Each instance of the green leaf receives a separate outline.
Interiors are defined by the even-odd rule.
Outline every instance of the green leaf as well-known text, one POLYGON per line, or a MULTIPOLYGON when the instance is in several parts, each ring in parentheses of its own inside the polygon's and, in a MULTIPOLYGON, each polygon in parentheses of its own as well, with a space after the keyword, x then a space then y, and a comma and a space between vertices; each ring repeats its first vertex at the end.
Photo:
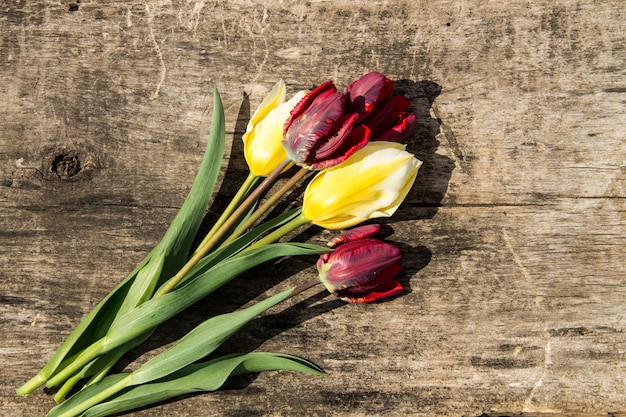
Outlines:
POLYGON ((202 163, 184 203, 158 246, 167 253, 167 259, 163 274, 163 280, 173 276, 187 260, 189 251, 205 213, 221 169, 221 163, 223 159, 225 138, 225 122, 223 106, 218 92, 214 89, 213 113, 211 131, 202 163))
POLYGON ((325 253, 328 249, 317 245, 294 243, 278 243, 266 245, 252 250, 243 252, 225 260, 199 276, 187 285, 165 295, 151 299, 131 311, 111 326, 110 332, 103 341, 103 353, 120 345, 155 327, 159 324, 172 317, 206 296, 235 277, 251 268, 269 260, 284 256, 307 255, 325 253))
POLYGON ((203 161, 186 200, 161 241, 149 255, 89 313, 68 337, 38 374, 17 390, 18 394, 27 395, 70 363, 69 359, 83 350, 106 334, 139 271, 149 262, 154 254, 162 252, 167 256, 164 262, 162 276, 163 280, 176 272, 185 261, 187 254, 204 215, 220 171, 225 139, 225 125, 223 108, 219 95, 215 89, 212 127, 203 161))
POLYGON ((66 401, 56 406, 50 410, 46 416, 49 417, 76 416, 77 412, 72 412, 72 409, 83 402, 87 401, 95 396, 99 393, 111 388, 123 381, 128 377, 128 373, 119 373, 117 374, 109 375, 99 382, 83 389, 71 397, 66 401))
POLYGON ((104 336, 113 320, 116 312, 122 303, 130 286, 139 270, 148 262, 152 254, 149 255, 87 315, 67 338, 44 367, 35 376, 16 391, 18 395, 27 395, 45 382, 52 376, 67 366, 73 357, 90 344, 104 336))
POLYGON ((211 353, 229 337, 247 323, 263 312, 290 297, 297 288, 291 288, 266 299, 247 308, 213 317, 205 321, 195 328, 171 347, 147 362, 134 372, 127 374, 113 385, 109 385, 106 379, 87 387, 52 410, 48 416, 76 416, 91 407, 110 398, 130 386, 144 384, 167 376, 174 373, 211 353))
POLYGON ((165 252, 162 251, 152 257, 148 263, 141 269, 134 280, 122 304, 116 313, 114 321, 125 314, 129 311, 151 298, 153 294, 165 262, 165 252))
POLYGON ((315 375, 325 375, 324 371, 316 365, 304 359, 285 354, 265 352, 251 352, 253 353, 228 355, 206 362, 190 365, 167 377, 151 383, 137 386, 131 388, 109 401, 97 405, 84 412, 83 417, 102 417, 144 407, 190 393, 215 391, 221 387, 230 376, 246 373, 276 370, 287 370, 303 372, 315 375))
POLYGON ((293 289, 289 289, 266 299, 247 308, 228 313, 215 316, 203 322, 191 331, 170 348, 147 362, 137 370, 132 373, 129 385, 137 385, 152 381, 166 376, 208 355, 218 347, 229 337, 251 320, 268 309, 292 296, 293 289))

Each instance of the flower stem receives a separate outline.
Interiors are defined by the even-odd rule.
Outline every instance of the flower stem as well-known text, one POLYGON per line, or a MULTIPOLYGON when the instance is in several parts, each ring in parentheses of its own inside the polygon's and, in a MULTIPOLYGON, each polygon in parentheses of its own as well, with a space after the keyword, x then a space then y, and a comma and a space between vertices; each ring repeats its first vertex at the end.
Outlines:
POLYGON ((285 167, 291 163, 291 160, 287 159, 272 172, 239 206, 212 236, 201 246, 196 251, 183 267, 171 278, 155 293, 154 297, 162 296, 173 290, 186 274, 190 272, 196 264, 214 248, 214 247, 245 213, 249 208, 273 183, 285 167))
MULTIPOLYGON (((91 407, 100 403, 127 387, 131 381, 131 373, 127 376, 107 388, 96 393, 87 400, 79 403, 68 410, 64 410, 58 417, 72 417, 81 415, 84 412, 91 407)), ((64 404, 59 405, 63 406, 64 404)))
POLYGON ((54 400, 58 405, 63 399, 76 384, 81 378, 81 373, 76 373, 72 377, 68 378, 62 386, 57 392, 54 396, 54 400))
POLYGON ((194 254, 207 243, 218 230, 227 220, 232 213, 233 213, 248 191, 253 187, 254 183, 259 177, 251 173, 249 173, 246 179, 227 207, 223 212, 199 245, 198 246, 194 254))
POLYGON ((269 234, 250 245, 248 248, 244 249, 245 251, 263 246, 275 242, 288 233, 305 224, 311 222, 301 214, 289 222, 280 227, 269 234))
POLYGON ((40 372, 16 390, 16 394, 23 396, 30 394, 32 392, 37 388, 46 382, 47 378, 43 373, 44 372, 40 372))
POLYGON ((285 193, 291 189, 304 177, 312 171, 305 168, 302 168, 278 190, 271 196, 258 208, 224 241, 222 245, 231 242, 245 232, 250 227, 282 197, 285 193))
POLYGON ((55 375, 48 379, 46 384, 48 388, 56 386, 65 381, 94 359, 101 355, 106 340, 103 338, 96 341, 76 355, 75 359, 59 372, 55 375))
POLYGON ((320 278, 316 278, 301 284, 294 288, 294 292, 289 296, 292 297, 301 293, 321 283, 322 282, 318 279, 320 278))

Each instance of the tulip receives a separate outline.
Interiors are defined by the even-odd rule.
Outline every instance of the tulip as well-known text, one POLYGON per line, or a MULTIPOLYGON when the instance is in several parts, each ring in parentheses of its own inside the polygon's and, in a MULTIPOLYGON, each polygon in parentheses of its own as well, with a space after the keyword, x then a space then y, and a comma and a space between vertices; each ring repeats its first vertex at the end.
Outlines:
POLYGON ((389 142, 371 142, 340 164, 320 172, 312 179, 304 193, 302 216, 311 223, 329 229, 343 229, 352 227, 368 219, 391 216, 403 201, 415 180, 418 170, 422 163, 411 154, 405 151, 405 145, 389 142))
POLYGON ((399 262, 401 255, 400 250, 392 244, 375 239, 366 238, 348 242, 340 246, 332 252, 321 255, 317 263, 319 278, 329 292, 350 303, 367 303, 377 301, 384 298, 400 294, 402 290, 402 284, 392 279, 402 270, 399 262))
POLYGON ((266 177, 271 173, 287 159, 287 155, 281 143, 283 136, 283 126, 295 105, 305 96, 306 92, 301 90, 285 103, 286 87, 284 82, 280 79, 259 106, 249 121, 246 131, 242 138, 244 143, 244 155, 251 173, 258 177, 266 177))
POLYGON ((301 100, 292 111, 284 126, 284 134, 283 145, 289 157, 298 164, 315 171, 333 166, 345 160, 357 150, 363 147, 369 141, 370 133, 368 126, 355 126, 359 114, 344 112, 346 99, 343 93, 338 92, 332 81, 327 81, 314 89, 301 100))

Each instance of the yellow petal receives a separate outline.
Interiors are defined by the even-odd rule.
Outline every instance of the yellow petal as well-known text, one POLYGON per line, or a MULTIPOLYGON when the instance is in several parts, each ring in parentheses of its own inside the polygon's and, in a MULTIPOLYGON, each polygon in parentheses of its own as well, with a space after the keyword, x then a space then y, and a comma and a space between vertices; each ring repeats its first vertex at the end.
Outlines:
POLYGON ((421 162, 404 150, 404 145, 387 142, 372 142, 354 154, 343 163, 319 173, 310 183, 305 192, 303 211, 304 216, 316 225, 331 229, 336 229, 350 227, 372 218, 391 216, 405 198, 415 179, 421 162))
POLYGON ((249 124, 255 125, 261 120, 265 118, 269 112, 285 101, 286 95, 286 86, 283 80, 281 79, 274 85, 272 89, 260 104, 255 112, 250 119, 249 124))
POLYGON ((257 176, 267 176, 279 165, 288 158, 282 145, 283 133, 283 127, 292 109, 306 93, 302 91, 298 93, 288 101, 284 103, 284 92, 279 91, 284 89, 284 84, 281 79, 262 103, 253 116, 243 137, 245 158, 252 173, 257 176))

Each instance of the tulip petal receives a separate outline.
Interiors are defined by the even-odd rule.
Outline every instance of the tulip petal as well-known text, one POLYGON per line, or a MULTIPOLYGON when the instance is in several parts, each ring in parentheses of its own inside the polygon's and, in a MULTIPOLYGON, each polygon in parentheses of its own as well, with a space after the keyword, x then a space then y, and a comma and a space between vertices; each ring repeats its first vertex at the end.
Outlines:
POLYGON ((421 162, 405 151, 403 145, 389 142, 371 142, 354 154, 344 162, 321 172, 310 182, 305 193, 303 208, 303 215, 314 224, 330 229, 340 229, 352 227, 370 218, 384 217, 392 215, 403 200, 414 182, 421 162), (336 186, 342 184, 341 188, 336 186))
POLYGON ((362 76, 350 84, 346 90, 346 94, 349 98, 347 108, 347 112, 359 114, 358 121, 362 120, 366 117, 376 108, 377 104, 381 102, 391 95, 395 83, 380 73, 376 72, 370 72, 362 76))
POLYGON ((398 263, 402 256, 401 251, 393 244, 375 239, 361 239, 341 246, 331 253, 322 255, 318 261, 317 266, 320 278, 322 282, 330 292, 335 292, 348 289, 354 292, 366 292, 376 288, 397 275, 401 268, 398 263))
POLYGON ((326 137, 322 138, 315 144, 314 155, 314 159, 321 159, 328 158, 337 153, 337 151, 341 148, 344 138, 350 131, 354 125, 357 115, 355 114, 351 114, 349 115, 343 115, 338 119, 333 128, 326 137))
POLYGON ((378 105, 376 107, 368 117, 361 122, 368 126, 372 131, 372 137, 376 140, 383 134, 391 128, 397 125, 407 114, 407 110, 410 104, 410 100, 403 96, 398 95, 389 97, 378 105))
POLYGON ((375 235, 379 233, 382 227, 380 224, 376 223, 374 224, 370 224, 358 227, 345 231, 332 239, 327 243, 327 246, 332 248, 340 245, 346 243, 353 241, 370 237, 375 235))
POLYGON ((293 96, 289 101, 281 103, 269 111, 264 110, 260 112, 258 109, 256 113, 263 114, 264 118, 255 117, 255 124, 249 123, 248 128, 243 137, 244 147, 244 156, 251 172, 255 175, 264 177, 269 175, 277 166, 287 159, 287 154, 282 146, 283 132, 283 126, 290 113, 291 109, 305 96, 306 91, 300 91, 293 96))
MULTIPOLYGON (((359 126, 351 130, 352 125, 350 123, 349 126, 342 127, 341 132, 334 136, 329 138, 315 154, 315 158, 309 158, 308 165, 311 170, 320 170, 337 165, 345 160, 355 152, 363 147, 369 142, 370 134, 370 130, 365 126, 359 126)), ((355 120, 357 115, 352 115, 347 119, 355 120)))
POLYGON ((298 163, 306 164, 321 138, 332 134, 343 114, 344 103, 345 99, 341 93, 336 92, 329 95, 323 96, 319 96, 312 102, 311 106, 302 113, 293 117, 285 126, 289 123, 289 128, 285 132, 283 144, 290 158, 298 163))
POLYGON ((275 84, 270 92, 263 100, 251 118, 248 124, 248 129, 257 124, 261 120, 265 118, 269 112, 285 101, 286 93, 286 85, 282 79, 275 84))
POLYGON ((401 294, 403 290, 402 284, 394 280, 389 280, 383 285, 367 293, 363 294, 346 291, 337 293, 337 296, 343 300, 353 304, 371 303, 379 301, 385 298, 387 298, 401 294))
POLYGON ((412 132, 416 124, 416 118, 414 114, 407 114, 401 118, 400 122, 379 136, 374 140, 382 141, 401 142, 405 140, 412 132))
MULTIPOLYGON (((402 268, 399 263, 394 263, 380 272, 376 271, 372 271, 372 274, 361 282, 357 282, 348 288, 351 293, 362 294, 376 290, 382 286, 383 286, 400 272, 402 268)), ((340 292, 341 290, 336 291, 340 292)))
POLYGON ((284 135, 287 136, 287 131, 291 126, 293 120, 300 116, 312 105, 316 98, 320 96, 325 97, 336 92, 337 90, 333 82, 329 80, 321 84, 309 92, 293 109, 290 116, 286 122, 284 128, 284 135))

